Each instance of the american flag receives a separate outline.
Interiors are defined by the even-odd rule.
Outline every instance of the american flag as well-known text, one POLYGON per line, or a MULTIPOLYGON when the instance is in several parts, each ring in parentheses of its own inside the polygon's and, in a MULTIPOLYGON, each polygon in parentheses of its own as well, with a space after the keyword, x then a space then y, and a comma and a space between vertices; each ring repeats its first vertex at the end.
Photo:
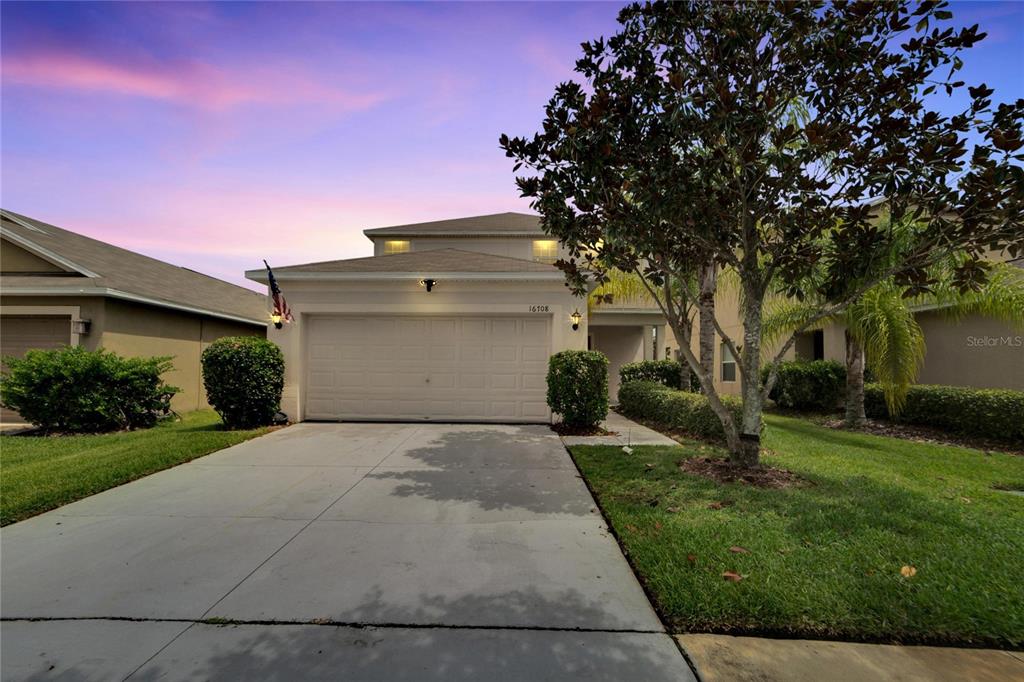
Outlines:
POLYGON ((277 328, 281 327, 282 322, 293 322, 293 317, 286 300, 283 296, 271 269, 266 260, 264 260, 268 275, 268 279, 273 301, 273 309, 272 316, 279 321, 274 322, 277 328))

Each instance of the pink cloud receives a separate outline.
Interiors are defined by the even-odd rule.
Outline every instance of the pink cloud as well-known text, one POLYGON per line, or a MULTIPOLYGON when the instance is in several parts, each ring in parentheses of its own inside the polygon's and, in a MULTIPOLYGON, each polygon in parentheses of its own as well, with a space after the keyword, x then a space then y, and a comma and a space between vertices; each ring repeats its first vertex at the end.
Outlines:
POLYGON ((227 70, 196 61, 150 65, 113 63, 74 53, 47 52, 34 54, 5 56, 2 73, 4 83, 47 88, 103 92, 168 101, 191 107, 216 111, 221 111, 248 104, 318 103, 343 112, 368 109, 387 99, 390 95, 379 91, 361 91, 329 85, 311 78, 297 67, 268 69, 254 68, 227 70))

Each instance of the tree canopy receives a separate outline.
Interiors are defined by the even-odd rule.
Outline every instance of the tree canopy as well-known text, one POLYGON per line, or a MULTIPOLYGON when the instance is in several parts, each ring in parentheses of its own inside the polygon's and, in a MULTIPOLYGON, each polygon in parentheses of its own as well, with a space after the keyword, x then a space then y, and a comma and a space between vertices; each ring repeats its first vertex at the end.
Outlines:
POLYGON ((743 338, 734 340, 717 325, 722 340, 739 359, 744 411, 740 425, 722 408, 709 371, 702 371, 690 348, 681 349, 725 427, 737 463, 756 464, 762 400, 771 386, 759 385, 763 298, 775 286, 794 298, 822 301, 818 319, 838 313, 879 281, 890 279, 912 296, 930 290, 936 260, 960 251, 953 280, 961 290, 976 287, 988 276, 984 255, 992 249, 1024 254, 1023 101, 993 104, 993 89, 956 80, 965 52, 984 38, 977 25, 957 30, 948 25, 952 15, 944 2, 696 2, 632 4, 620 11, 618 34, 584 43, 576 68, 582 82, 560 83, 546 107, 541 131, 529 137, 501 137, 500 144, 516 162, 518 188, 541 215, 544 229, 565 243, 572 257, 560 263, 573 290, 583 294, 612 267, 639 275, 675 330, 680 322, 679 302, 669 283, 690 281, 695 263, 712 262, 736 272, 743 306, 743 338), (930 108, 931 98, 966 88, 970 103, 954 116, 930 108), (892 221, 877 220, 871 199, 884 196, 892 221), (913 225, 910 234, 894 234, 889 224, 913 225))

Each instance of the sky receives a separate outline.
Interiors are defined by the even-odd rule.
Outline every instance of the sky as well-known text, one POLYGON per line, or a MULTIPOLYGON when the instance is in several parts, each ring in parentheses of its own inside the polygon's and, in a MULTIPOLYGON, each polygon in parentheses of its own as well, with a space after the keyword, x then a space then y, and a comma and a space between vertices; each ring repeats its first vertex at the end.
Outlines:
MULTIPOLYGON (((511 163, 496 144, 499 134, 531 134, 539 128, 544 105, 559 82, 570 79, 581 41, 614 34, 619 3, 4 3, 0 5, 0 201, 7 209, 239 284, 260 288, 242 275, 266 258, 275 265, 372 255, 372 244, 361 234, 365 228, 508 211, 530 211, 515 189, 511 163)), ((954 24, 979 24, 990 36, 966 55, 962 79, 996 87, 996 101, 1024 98, 1024 2, 953 2, 954 24)), ((953 111, 957 101, 935 103, 940 110, 953 111)))

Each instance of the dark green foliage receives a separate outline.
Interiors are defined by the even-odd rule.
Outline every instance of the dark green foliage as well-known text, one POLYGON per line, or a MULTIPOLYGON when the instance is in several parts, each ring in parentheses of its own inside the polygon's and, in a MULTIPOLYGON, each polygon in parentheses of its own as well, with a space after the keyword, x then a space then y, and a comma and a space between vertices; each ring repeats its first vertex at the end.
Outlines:
POLYGON ((0 385, 0 401, 6 407, 17 411, 24 419, 46 431, 73 433, 89 433, 152 427, 159 417, 170 413, 170 400, 179 389, 165 384, 160 376, 173 368, 169 357, 127 358, 103 350, 89 351, 81 347, 65 347, 51 350, 31 350, 23 358, 5 357, 4 362, 8 368, 0 385))
MULTIPOLYGON (((976 389, 964 387, 933 385, 917 385, 910 387, 903 412, 892 421, 913 425, 932 427, 958 434, 988 438, 1017 443, 1024 443, 1024 392, 1001 389, 976 389)), ((882 388, 879 384, 865 385, 865 413, 870 418, 890 419, 882 388)))
POLYGON ((279 409, 284 382, 284 357, 277 345, 263 338, 251 336, 221 338, 210 345, 202 354, 203 378, 208 400, 229 428, 252 428, 271 424, 275 414, 279 409))
MULTIPOLYGON (((722 422, 711 408, 707 396, 672 389, 654 382, 630 382, 620 385, 618 410, 627 416, 674 429, 678 429, 697 437, 723 441, 725 437, 722 422)), ((742 402, 734 396, 722 396, 721 400, 738 422, 741 418, 742 402)))
MULTIPOLYGON (((625 364, 620 368, 619 375, 621 383, 644 381, 657 382, 674 389, 681 389, 681 374, 682 366, 679 361, 668 359, 663 360, 647 360, 625 364)), ((690 385, 687 389, 693 392, 700 392, 699 379, 690 371, 690 385)))
POLYGON ((560 415, 565 424, 576 427, 597 426, 608 414, 608 385, 607 380, 608 358, 598 351, 584 351, 568 350, 551 355, 547 378, 547 402, 552 411, 560 415))
MULTIPOLYGON (((836 361, 819 360, 811 361, 802 360, 778 363, 778 376, 769 396, 779 407, 804 411, 830 412, 836 409, 844 395, 846 376, 845 366, 836 361)), ((766 365, 761 372, 762 382, 766 381, 771 367, 766 365)))

